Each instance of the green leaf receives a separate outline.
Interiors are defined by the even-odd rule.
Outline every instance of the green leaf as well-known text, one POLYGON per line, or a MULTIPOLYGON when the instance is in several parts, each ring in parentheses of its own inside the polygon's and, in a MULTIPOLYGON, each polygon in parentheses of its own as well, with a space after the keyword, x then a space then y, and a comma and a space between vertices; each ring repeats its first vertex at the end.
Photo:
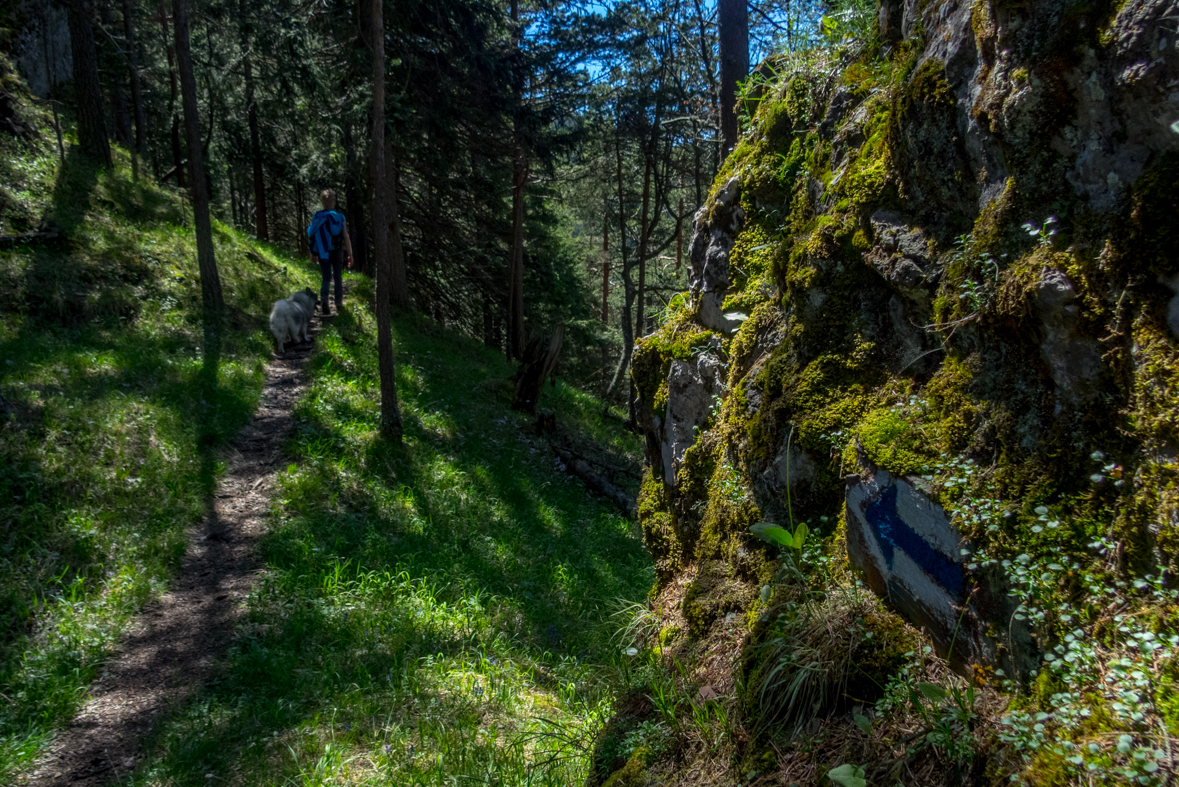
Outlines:
POLYGON ((294 474, 297 470, 297 465, 293 463, 288 465, 287 470, 287 474, 294 474))
POLYGON ((827 776, 830 781, 842 787, 866 787, 867 783, 864 777, 866 771, 862 767, 850 764, 844 764, 828 771, 827 776))
POLYGON ((791 547, 793 544, 792 536, 782 527, 766 522, 761 522, 754 525, 750 528, 750 532, 754 535, 768 542, 777 544, 783 547, 791 547))
POLYGON ((864 715, 858 714, 853 714, 853 720, 857 727, 866 733, 870 733, 872 725, 870 719, 864 715))
POLYGON ((793 548, 800 551, 809 533, 809 529, 805 522, 798 525, 793 535, 792 542, 793 548))
POLYGON ((919 691, 932 702, 941 702, 945 700, 948 695, 945 689, 936 684, 927 682, 919 682, 918 687, 919 691))

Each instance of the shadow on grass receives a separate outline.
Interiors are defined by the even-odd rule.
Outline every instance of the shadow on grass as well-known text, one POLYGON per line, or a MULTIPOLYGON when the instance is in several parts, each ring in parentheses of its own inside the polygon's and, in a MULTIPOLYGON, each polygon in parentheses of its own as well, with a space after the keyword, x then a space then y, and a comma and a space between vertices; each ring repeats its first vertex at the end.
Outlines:
POLYGON ((246 375, 218 378, 224 347, 220 332, 206 332, 202 365, 195 364, 188 336, 159 332, 147 336, 131 328, 115 333, 94 328, 62 329, 29 323, 0 345, 0 390, 14 415, 0 427, 0 518, 4 525, 0 560, 6 567, 0 578, 0 692, 12 699, 0 707, 0 736, 19 735, 58 724, 71 716, 83 696, 77 691, 93 677, 109 643, 97 630, 67 646, 29 640, 34 626, 61 605, 80 615, 92 596, 123 568, 139 576, 159 576, 175 566, 182 550, 184 529, 210 505, 217 469, 217 449, 249 420, 255 392, 246 375))
MULTIPOLYGON (((511 370, 496 354, 422 335, 400 324, 397 349, 406 441, 396 448, 372 439, 378 424, 376 352, 365 328, 345 311, 321 337, 311 363, 312 385, 297 409, 297 432, 292 448, 301 465, 276 488, 277 513, 261 546, 271 571, 251 602, 251 619, 218 681, 159 734, 157 756, 142 777, 185 785, 205 784, 205 773, 223 772, 281 781, 278 756, 288 777, 328 755, 313 742, 297 742, 317 729, 332 738, 328 753, 385 746, 405 733, 423 745, 411 728, 432 719, 461 730, 470 711, 458 689, 427 680, 437 664, 467 663, 491 693, 492 677, 508 661, 520 667, 515 693, 559 692, 566 686, 594 683, 590 675, 613 659, 611 614, 620 600, 641 599, 655 577, 635 527, 555 469, 550 453, 531 437, 530 427, 488 391, 511 370)), ((473 765, 457 763, 445 772, 471 774, 473 765)), ((486 724, 478 712, 468 733, 486 724)))

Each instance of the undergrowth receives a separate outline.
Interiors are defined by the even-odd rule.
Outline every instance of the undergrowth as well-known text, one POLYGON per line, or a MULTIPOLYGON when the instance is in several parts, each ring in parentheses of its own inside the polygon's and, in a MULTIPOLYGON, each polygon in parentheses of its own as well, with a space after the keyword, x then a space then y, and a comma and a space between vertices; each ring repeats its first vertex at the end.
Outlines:
MULTIPOLYGON (((406 431, 404 446, 393 450, 378 441, 379 397, 371 282, 356 278, 345 312, 319 334, 311 365, 311 384, 296 409, 298 432, 291 446, 293 461, 278 483, 263 549, 268 569, 248 602, 248 622, 217 682, 159 734, 152 755, 136 776, 136 784, 441 784, 562 785, 583 781, 594 737, 611 712, 618 661, 627 659, 612 638, 618 599, 640 598, 655 579, 634 523, 588 495, 582 484, 563 473, 528 419, 510 411, 509 367, 500 356, 423 318, 408 317, 394 325, 398 385, 406 431)), ((561 384, 542 395, 563 429, 601 437, 620 462, 639 451, 636 437, 599 424, 600 403, 561 384)))
POLYGON ((200 520, 223 465, 216 450, 248 420, 262 388, 264 363, 273 345, 264 327, 268 303, 311 280, 298 264, 222 225, 214 224, 218 260, 231 316, 219 337, 205 337, 196 307, 200 297, 193 233, 179 193, 132 180, 126 154, 116 149, 116 168, 101 172, 68 153, 64 166, 48 143, 5 141, 6 173, 0 228, 4 232, 56 225, 59 239, 0 250, 0 282, 7 293, 0 310, 0 748, 0 781, 5 782, 35 758, 54 731, 74 715, 101 663, 138 609, 166 586, 184 551, 186 529, 200 520))

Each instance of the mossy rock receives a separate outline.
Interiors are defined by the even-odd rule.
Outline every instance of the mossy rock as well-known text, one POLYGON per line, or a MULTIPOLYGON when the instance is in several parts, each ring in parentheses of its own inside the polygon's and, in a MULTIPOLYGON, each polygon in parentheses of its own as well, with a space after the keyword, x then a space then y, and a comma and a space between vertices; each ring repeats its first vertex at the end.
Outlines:
POLYGON ((586 783, 587 787, 604 787, 605 783, 615 786, 643 783, 625 780, 637 777, 649 764, 650 748, 641 747, 644 754, 636 762, 635 757, 639 752, 625 751, 627 738, 643 724, 655 718, 657 712, 646 692, 642 690, 633 690, 617 700, 614 713, 596 738, 590 759, 590 768, 586 783))
POLYGON ((687 588, 682 605, 682 612, 687 623, 690 636, 701 639, 716 620, 727 613, 740 611, 750 603, 752 596, 750 588, 732 576, 729 565, 719 560, 702 561, 696 576, 687 588))
POLYGON ((916 631, 898 616, 884 608, 878 600, 862 591, 830 593, 820 602, 791 600, 768 611, 766 624, 755 628, 740 656, 738 704, 747 729, 760 737, 776 727, 795 725, 879 699, 889 679, 899 671, 920 640, 916 631))
POLYGON ((625 765, 617 771, 604 783, 602 787, 642 787, 648 783, 646 772, 650 765, 653 758, 650 750, 644 747, 637 748, 625 765))

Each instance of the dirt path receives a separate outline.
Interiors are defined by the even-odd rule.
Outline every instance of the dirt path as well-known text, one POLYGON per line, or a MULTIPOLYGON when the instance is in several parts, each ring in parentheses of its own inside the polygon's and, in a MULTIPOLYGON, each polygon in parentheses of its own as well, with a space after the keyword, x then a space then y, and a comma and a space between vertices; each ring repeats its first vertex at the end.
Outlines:
POLYGON ((68 727, 62 731, 23 783, 31 787, 54 785, 105 785, 126 777, 141 759, 143 740, 159 719, 205 680, 230 643, 243 601, 261 567, 257 548, 275 474, 283 467, 282 445, 293 427, 292 408, 306 386, 305 366, 311 347, 305 343, 288 348, 285 356, 272 358, 258 409, 250 423, 231 441, 228 458, 229 470, 220 483, 203 522, 190 531, 189 546, 179 575, 170 591, 144 609, 91 688, 91 697, 68 727))

